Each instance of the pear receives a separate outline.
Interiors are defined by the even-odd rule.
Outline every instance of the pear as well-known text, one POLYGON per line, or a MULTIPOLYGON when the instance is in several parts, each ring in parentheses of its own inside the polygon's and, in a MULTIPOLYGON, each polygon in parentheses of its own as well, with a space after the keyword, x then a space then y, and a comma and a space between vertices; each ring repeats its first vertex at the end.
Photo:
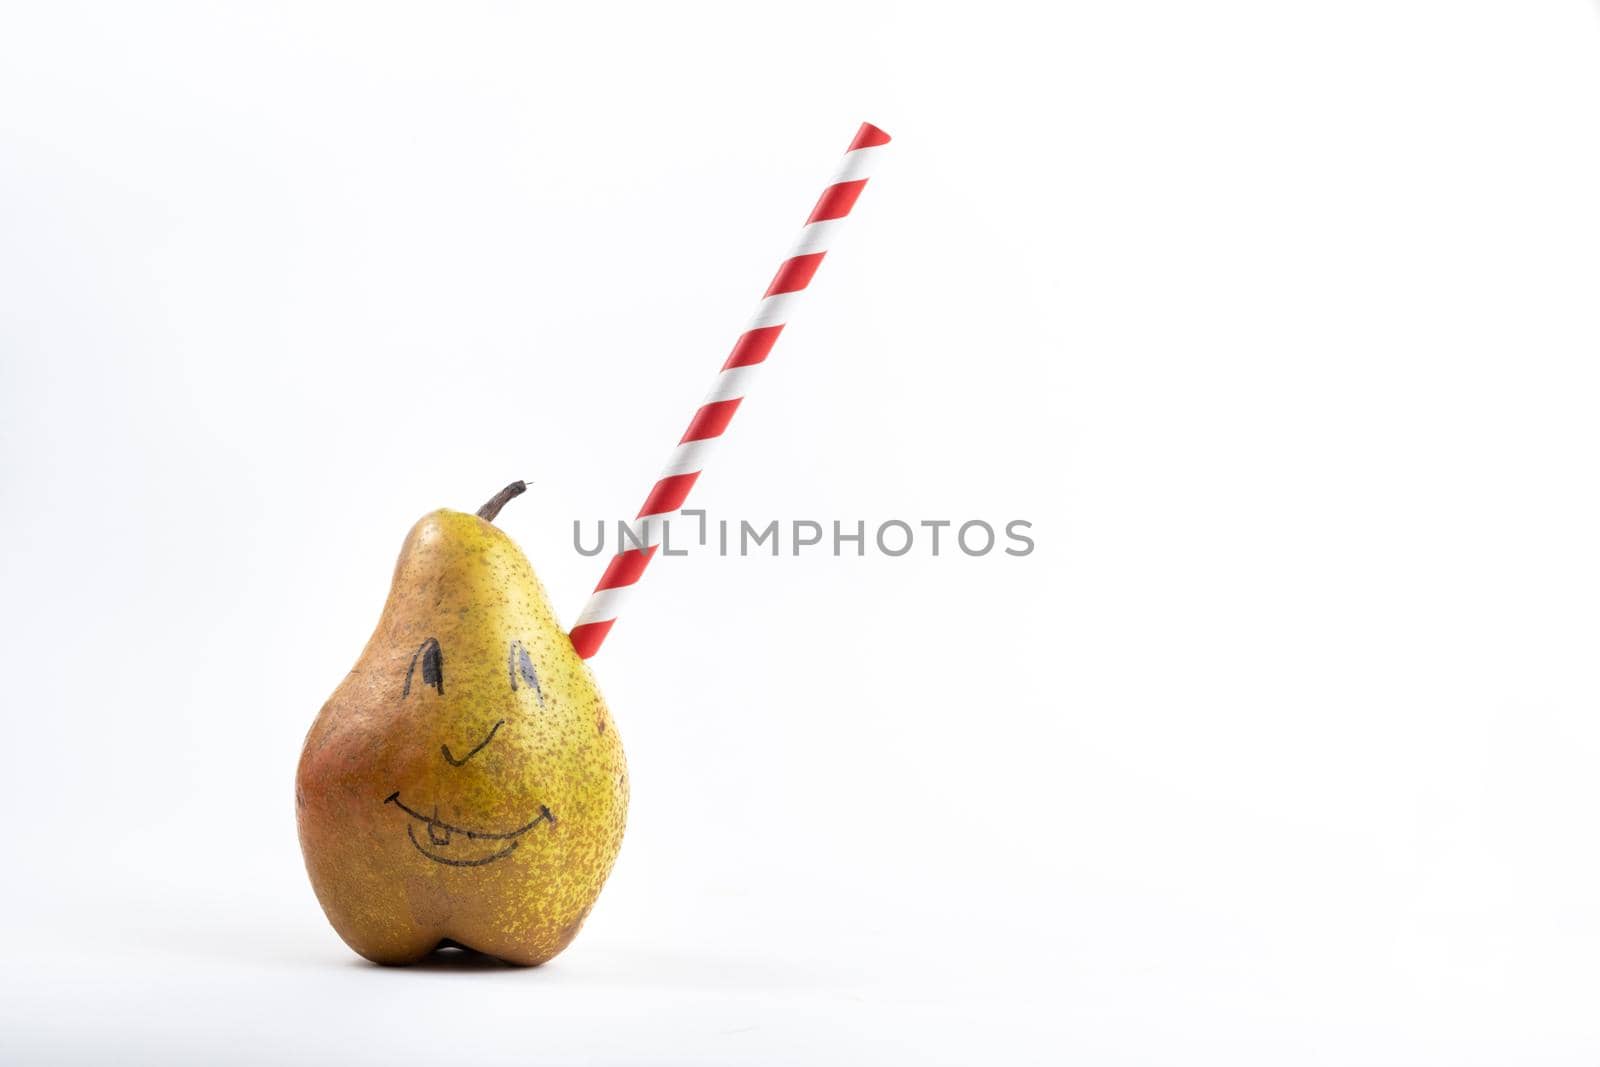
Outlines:
POLYGON ((623 748, 590 671, 562 629, 526 556, 491 520, 524 486, 515 482, 475 515, 440 509, 418 520, 403 544, 381 619, 356 664, 319 713, 305 740, 295 784, 299 835, 312 886, 333 928, 354 951, 376 963, 405 965, 451 943, 513 963, 533 966, 554 957, 572 940, 595 903, 620 847, 629 796, 623 748))

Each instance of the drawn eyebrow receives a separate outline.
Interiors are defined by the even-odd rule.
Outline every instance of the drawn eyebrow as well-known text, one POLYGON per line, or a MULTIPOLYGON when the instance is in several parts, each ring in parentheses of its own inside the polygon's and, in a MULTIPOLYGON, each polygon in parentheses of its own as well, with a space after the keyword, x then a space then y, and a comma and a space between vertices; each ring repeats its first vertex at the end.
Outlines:
POLYGON ((520 640, 513 640, 510 646, 508 656, 508 674, 512 691, 518 690, 518 677, 533 688, 540 706, 545 706, 541 687, 530 655, 520 640))
POLYGON ((415 651, 409 663, 402 694, 403 698, 409 695, 417 662, 420 656, 423 665, 422 676, 423 684, 434 686, 438 694, 442 695, 444 690, 442 656, 442 651, 436 638, 430 637, 415 651))

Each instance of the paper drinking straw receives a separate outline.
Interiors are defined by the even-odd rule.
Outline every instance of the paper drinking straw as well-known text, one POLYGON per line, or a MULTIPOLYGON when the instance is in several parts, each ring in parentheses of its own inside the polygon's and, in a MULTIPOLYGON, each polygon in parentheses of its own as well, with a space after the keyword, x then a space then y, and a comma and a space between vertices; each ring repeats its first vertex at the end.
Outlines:
POLYGON ((587 660, 597 652, 616 621, 622 605, 659 547, 664 518, 680 510, 703 468, 709 449, 727 428, 761 363, 767 358, 802 293, 806 290, 840 227, 852 209, 890 137, 881 130, 863 122, 833 177, 817 202, 789 255, 784 259, 752 317, 638 513, 633 528, 639 548, 628 548, 613 556, 569 636, 580 656, 587 660))

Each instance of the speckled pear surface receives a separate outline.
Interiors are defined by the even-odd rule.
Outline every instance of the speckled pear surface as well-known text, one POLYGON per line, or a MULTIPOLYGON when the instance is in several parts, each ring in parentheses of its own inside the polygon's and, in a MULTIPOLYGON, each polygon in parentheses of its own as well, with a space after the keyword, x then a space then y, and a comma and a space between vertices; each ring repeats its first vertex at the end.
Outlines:
POLYGON ((355 667, 322 708, 306 738, 297 774, 296 803, 301 844, 313 888, 334 928, 356 953, 383 964, 416 962, 446 940, 519 964, 542 964, 570 943, 595 902, 621 845, 628 798, 627 772, 621 743, 590 672, 559 625, 527 558, 501 529, 474 515, 440 509, 417 522, 404 543, 380 621, 355 667))

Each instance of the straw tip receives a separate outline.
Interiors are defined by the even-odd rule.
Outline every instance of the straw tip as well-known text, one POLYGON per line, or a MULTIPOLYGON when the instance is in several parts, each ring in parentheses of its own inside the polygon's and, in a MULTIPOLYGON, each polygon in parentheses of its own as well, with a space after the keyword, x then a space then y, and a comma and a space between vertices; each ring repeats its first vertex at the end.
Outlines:
POLYGON ((887 144, 891 139, 889 135, 881 129, 869 123, 863 122, 857 132, 848 150, 853 150, 887 144))

